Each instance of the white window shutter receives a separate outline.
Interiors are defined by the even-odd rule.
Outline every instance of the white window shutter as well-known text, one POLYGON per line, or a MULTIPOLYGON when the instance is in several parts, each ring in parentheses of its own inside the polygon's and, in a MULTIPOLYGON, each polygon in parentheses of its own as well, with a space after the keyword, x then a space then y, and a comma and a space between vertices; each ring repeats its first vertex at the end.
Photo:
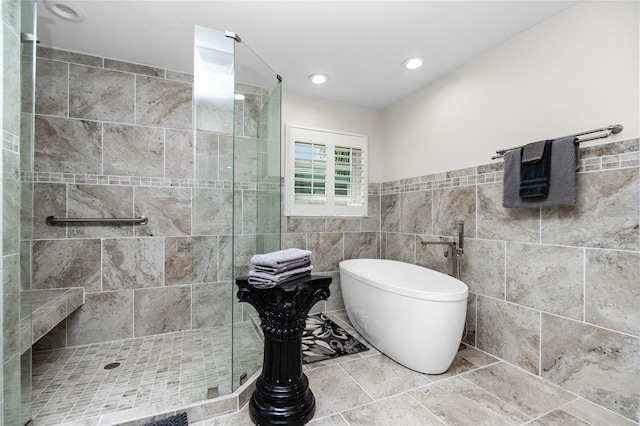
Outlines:
POLYGON ((285 178, 285 215, 290 216, 340 216, 355 217, 367 215, 367 137, 312 129, 287 125, 287 158, 285 178))

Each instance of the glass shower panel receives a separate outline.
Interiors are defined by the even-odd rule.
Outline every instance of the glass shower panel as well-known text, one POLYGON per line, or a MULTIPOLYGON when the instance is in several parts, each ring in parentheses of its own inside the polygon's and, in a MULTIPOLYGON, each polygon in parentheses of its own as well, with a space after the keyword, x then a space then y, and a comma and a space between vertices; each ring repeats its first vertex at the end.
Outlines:
MULTIPOLYGON (((11 425, 27 424, 31 415, 31 359, 30 355, 31 335, 31 309, 29 293, 21 290, 28 290, 28 281, 21 282, 21 239, 29 237, 29 230, 21 230, 21 196, 20 173, 22 164, 29 164, 31 133, 31 125, 33 118, 34 62, 33 55, 35 27, 35 1, 3 1, 0 7, 2 19, 2 53, 1 58, 2 102, 0 106, 0 115, 2 119, 1 179, 2 185, 2 199, 0 203, 2 214, 2 237, 1 254, 2 284, 0 288, 0 307, 2 311, 0 334, 2 349, 0 353, 0 363, 2 367, 0 375, 0 424, 11 425)), ((22 191, 23 202, 29 202, 28 191, 22 191)))
MULTIPOLYGON (((32 337, 31 249, 33 221, 33 197, 34 185, 32 181, 26 182, 20 182, 20 223, 19 227, 20 255, 20 327, 21 361, 21 424, 26 424, 31 419, 32 397, 32 353, 31 349, 32 337)), ((20 146, 20 173, 33 173, 35 94, 36 18, 36 1, 21 1, 21 63, 20 67, 21 89, 20 146)))
POLYGON ((279 250, 281 246, 281 167, 281 93, 282 85, 279 80, 278 83, 267 97, 260 114, 259 127, 263 136, 259 138, 257 167, 258 165, 257 214, 257 253, 264 253, 279 250))
MULTIPOLYGON (((237 42, 235 53, 235 87, 234 154, 234 219, 233 246, 234 278, 248 275, 250 268, 250 259, 255 254, 278 250, 280 246, 280 174, 281 88, 280 77, 243 42, 237 42)), ((235 301, 233 336, 233 388, 235 389, 262 367, 262 344, 255 332, 259 327, 259 320, 253 306, 235 301)))
POLYGON ((194 401, 231 393, 233 300, 232 245, 233 220, 232 151, 234 112, 234 39, 226 36, 224 32, 200 26, 195 26, 194 63, 195 171, 195 186, 193 190, 193 235, 194 271, 202 280, 192 286, 194 303, 193 327, 201 337, 204 349, 204 358, 197 361, 204 365, 204 375, 194 382, 194 401))
POLYGON ((205 239, 216 250, 209 262, 217 263, 217 278, 215 282, 193 285, 193 296, 204 309, 207 315, 198 315, 199 321, 193 327, 204 330, 202 338, 214 341, 215 353, 203 361, 206 366, 206 377, 193 388, 196 400, 232 392, 262 366, 262 347, 255 310, 249 305, 237 302, 235 278, 249 274, 251 257, 256 254, 280 249, 280 123, 281 97, 279 77, 233 33, 195 26, 194 72, 195 142, 196 185, 194 189, 193 226, 198 239, 205 239))

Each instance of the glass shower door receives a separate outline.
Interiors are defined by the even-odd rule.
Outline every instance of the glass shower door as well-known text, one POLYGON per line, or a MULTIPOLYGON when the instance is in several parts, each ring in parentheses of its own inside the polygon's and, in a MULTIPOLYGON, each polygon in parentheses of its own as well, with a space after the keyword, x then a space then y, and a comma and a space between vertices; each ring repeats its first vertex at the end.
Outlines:
POLYGON ((196 25, 194 43, 194 84, 193 88, 195 133, 195 185, 193 192, 194 213, 193 218, 193 228, 199 245, 210 246, 205 252, 210 254, 210 258, 202 260, 202 266, 211 271, 205 281, 193 287, 193 296, 206 314, 200 316, 193 326, 196 335, 201 336, 204 353, 197 363, 204 366, 202 376, 194 380, 194 401, 211 398, 231 392, 233 296, 232 249, 233 220, 232 149, 234 114, 234 60, 235 40, 226 36, 225 32, 196 25))
POLYGON ((251 257, 255 254, 280 249, 280 122, 281 98, 279 77, 233 33, 195 26, 194 74, 196 182, 194 190, 195 210, 208 213, 194 215, 194 227, 199 238, 207 238, 217 242, 217 258, 210 261, 217 264, 217 283, 212 283, 203 294, 216 295, 208 300, 211 314, 200 328, 212 330, 217 348, 215 355, 205 356, 206 375, 194 388, 196 400, 231 392, 262 367, 262 343, 259 336, 259 321, 252 306, 237 301, 235 278, 249 274, 251 257))
POLYGON ((30 189, 28 185, 21 188, 20 171, 28 171, 32 161, 32 132, 34 97, 35 1, 3 1, 0 6, 3 28, 1 61, 2 99, 0 114, 2 118, 2 136, 1 165, 2 199, 0 205, 2 212, 2 237, 1 254, 2 284, 0 288, 0 307, 2 312, 0 332, 2 349, 0 353, 0 425, 24 425, 31 419, 31 310, 28 268, 21 267, 28 264, 28 241, 31 231, 23 225, 28 222, 31 202, 30 189))
MULTIPOLYGON (((281 186, 280 169, 281 147, 281 78, 244 42, 237 41, 235 53, 235 81, 234 136, 233 140, 234 154, 234 221, 233 246, 234 278, 248 275, 251 266, 250 259, 255 254, 279 250, 281 227, 281 186)), ((234 289, 233 354, 233 380, 232 385, 234 390, 262 367, 263 346, 259 336, 260 321, 254 308, 249 304, 237 302, 234 289)))

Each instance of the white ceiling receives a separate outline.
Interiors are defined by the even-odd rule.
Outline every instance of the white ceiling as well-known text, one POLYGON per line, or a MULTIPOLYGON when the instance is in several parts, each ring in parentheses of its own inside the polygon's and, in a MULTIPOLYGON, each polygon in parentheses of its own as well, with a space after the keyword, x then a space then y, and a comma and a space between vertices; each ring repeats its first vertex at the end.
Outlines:
POLYGON ((38 35, 41 45, 187 72, 193 72, 193 24, 234 32, 283 78, 283 90, 373 108, 382 109, 475 57, 577 3, 577 1, 205 1, 176 0, 170 1, 108 1, 100 0, 68 1, 84 10, 87 19, 82 23, 69 22, 55 16, 38 0, 38 35), (403 69, 401 63, 409 56, 422 56, 428 61, 425 67, 413 71, 403 69), (322 86, 312 85, 306 78, 315 71, 330 75, 330 81, 322 86))

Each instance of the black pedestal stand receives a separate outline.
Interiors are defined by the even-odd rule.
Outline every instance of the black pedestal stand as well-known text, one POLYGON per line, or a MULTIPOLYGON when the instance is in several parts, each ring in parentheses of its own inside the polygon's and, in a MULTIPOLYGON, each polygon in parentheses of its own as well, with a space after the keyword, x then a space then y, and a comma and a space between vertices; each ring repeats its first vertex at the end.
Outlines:
POLYGON ((264 351, 263 370, 256 382, 256 388, 250 400, 249 407, 251 420, 258 425, 289 425, 293 426, 304 425, 313 417, 315 409, 315 399, 309 387, 308 378, 302 373, 302 337, 308 312, 314 304, 329 297, 331 277, 311 276, 267 289, 258 289, 248 283, 248 278, 244 277, 236 280, 239 289, 237 294, 239 301, 249 303, 255 307, 262 322, 261 327, 264 334, 264 351))

